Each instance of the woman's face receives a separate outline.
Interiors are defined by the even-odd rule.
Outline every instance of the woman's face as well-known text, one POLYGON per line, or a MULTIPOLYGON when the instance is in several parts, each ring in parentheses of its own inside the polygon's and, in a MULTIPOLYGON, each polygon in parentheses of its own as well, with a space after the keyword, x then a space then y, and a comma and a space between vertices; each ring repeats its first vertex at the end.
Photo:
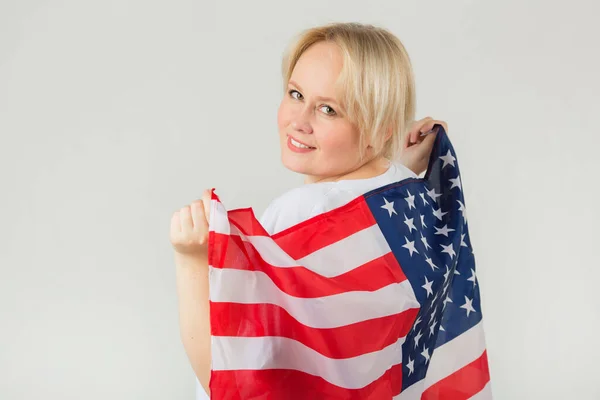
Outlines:
POLYGON ((278 112, 278 125, 280 140, 282 162, 287 169, 306 175, 306 183, 333 179, 346 174, 360 167, 359 133, 356 127, 346 119, 337 98, 334 86, 341 70, 343 61, 341 53, 337 45, 329 42, 320 42, 313 45, 302 54, 295 67, 288 83, 287 93, 282 100, 278 112))

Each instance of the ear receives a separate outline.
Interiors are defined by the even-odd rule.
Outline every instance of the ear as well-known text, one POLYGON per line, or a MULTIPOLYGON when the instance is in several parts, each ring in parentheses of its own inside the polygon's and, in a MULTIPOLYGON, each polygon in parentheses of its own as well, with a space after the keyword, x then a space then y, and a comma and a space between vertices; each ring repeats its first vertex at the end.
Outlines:
MULTIPOLYGON (((384 143, 391 139, 393 132, 393 128, 391 127, 387 129, 387 134, 386 132, 384 143)), ((371 149, 374 147, 370 144, 368 144, 367 147, 367 149, 371 149)))
POLYGON ((392 127, 389 127, 386 134, 385 138, 385 142, 386 142, 391 139, 393 132, 393 131, 392 127))

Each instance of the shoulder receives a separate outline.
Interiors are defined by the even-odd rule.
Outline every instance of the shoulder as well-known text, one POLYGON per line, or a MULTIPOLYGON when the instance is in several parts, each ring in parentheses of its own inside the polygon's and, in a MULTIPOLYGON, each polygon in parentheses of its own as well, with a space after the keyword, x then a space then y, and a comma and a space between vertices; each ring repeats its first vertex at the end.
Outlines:
POLYGON ((304 185, 285 192, 273 200, 267 207, 261 217, 260 221, 264 228, 271 234, 284 230, 315 215, 322 213, 324 209, 324 205, 332 188, 330 185, 304 185))
POLYGON ((382 175, 367 179, 347 180, 303 185, 289 190, 273 200, 265 210, 260 220, 263 227, 271 234, 279 232, 310 218, 337 208, 374 189, 409 178, 417 177, 411 170, 399 163, 391 163, 389 169, 382 175))
POLYGON ((394 183, 408 178, 418 178, 418 176, 411 170, 409 168, 398 162, 392 162, 390 167, 389 174, 385 179, 390 183, 394 183))

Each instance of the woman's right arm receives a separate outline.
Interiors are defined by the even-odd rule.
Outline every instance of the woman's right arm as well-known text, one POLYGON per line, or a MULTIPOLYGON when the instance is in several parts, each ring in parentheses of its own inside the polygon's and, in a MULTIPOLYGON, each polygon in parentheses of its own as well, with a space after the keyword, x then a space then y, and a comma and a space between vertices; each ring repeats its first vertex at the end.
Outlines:
POLYGON ((191 365, 200 383, 206 392, 209 393, 209 385, 211 358, 210 335, 209 299, 207 246, 208 240, 208 213, 210 201, 210 191, 205 191, 202 200, 196 201, 174 213, 171 222, 171 242, 175 250, 176 282, 178 299, 180 334, 183 345, 191 365))
POLYGON ((175 258, 179 316, 180 336, 190 363, 200 383, 207 393, 210 375, 211 357, 208 288, 208 268, 206 259, 201 260, 176 253, 175 258))

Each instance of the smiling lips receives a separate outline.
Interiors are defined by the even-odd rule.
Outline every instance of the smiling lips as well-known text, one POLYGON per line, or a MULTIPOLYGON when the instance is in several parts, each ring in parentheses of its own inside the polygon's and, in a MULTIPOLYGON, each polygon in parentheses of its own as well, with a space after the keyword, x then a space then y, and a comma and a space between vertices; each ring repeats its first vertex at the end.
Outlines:
POLYGON ((299 153, 305 153, 310 152, 317 149, 314 147, 308 146, 308 145, 301 142, 295 139, 290 136, 288 136, 288 138, 287 143, 289 148, 293 151, 299 153))

